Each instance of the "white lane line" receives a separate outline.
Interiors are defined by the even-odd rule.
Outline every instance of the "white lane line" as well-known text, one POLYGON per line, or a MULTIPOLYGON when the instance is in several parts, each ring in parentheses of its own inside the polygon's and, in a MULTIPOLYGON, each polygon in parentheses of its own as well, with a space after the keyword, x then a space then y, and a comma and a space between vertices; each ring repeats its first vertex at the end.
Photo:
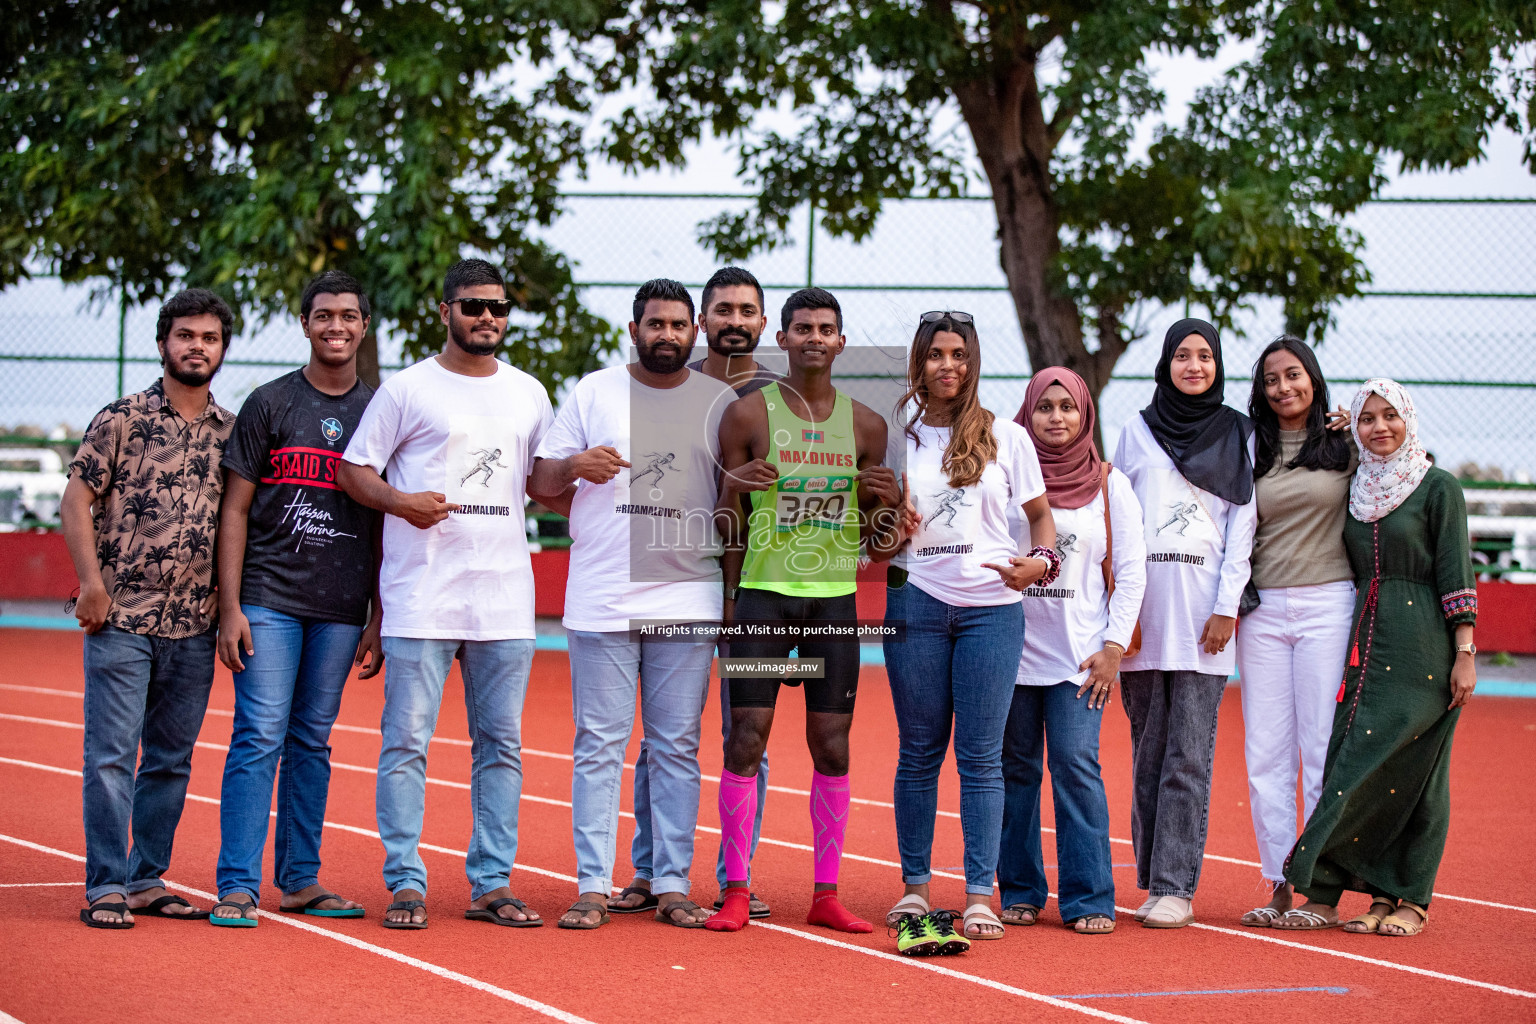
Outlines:
MULTIPOLYGON (((1236 937, 1269 943, 1295 949, 1328 955, 1444 981, 1448 981, 1513 996, 1536 999, 1536 992, 1528 991, 1427 969, 1320 946, 1306 944, 1259 933, 1255 930, 1239 930, 1195 922, 1188 927, 1236 937)), ((1127 914, 1134 914, 1134 908, 1116 906, 1117 911, 1127 914)))
POLYGON ((76 699, 83 699, 83 692, 17 684, 0 684, 0 689, 12 691, 45 695, 66 697, 76 699))
POLYGON ((1136 1019, 1023 989, 990 979, 961 972, 923 959, 909 958, 827 937, 822 935, 760 921, 752 921, 748 927, 765 929, 923 970, 949 978, 979 985, 991 989, 1100 1019, 1131 1024, 1146 1024, 1136 1019))
POLYGON ((0 883, 0 888, 28 888, 51 887, 79 887, 82 883, 78 881, 70 882, 43 882, 21 883, 0 883))
POLYGON ((22 1024, 22 1022, 16 1018, 0 1010, 0 1024, 22 1024))
MULTIPOLYGON (((1435 892, 1433 898, 1505 910, 1536 914, 1536 907, 1513 905, 1435 892)), ((69 721, 0 713, 0 720, 9 720, 79 730, 83 729, 83 725, 69 721)), ((1206 853, 1204 859, 1253 868, 1262 867, 1258 862, 1206 853)), ((899 863, 845 852, 842 857, 888 867, 900 867, 899 863)), ((331 766, 336 769, 377 775, 376 769, 333 761, 331 766)), ((759 842, 798 850, 811 851, 811 846, 760 837, 759 842)), ((427 777, 427 783, 450 788, 470 790, 469 784, 427 777)), ((573 761, 572 755, 564 755, 524 748, 523 754, 573 761)), ((524 794, 524 799, 570 808, 571 803, 524 794)), ((195 746, 228 753, 227 746, 200 741, 195 746)), ((770 786, 769 790, 799 795, 809 796, 809 791, 770 786)), ((853 798, 853 802, 882 807, 894 807, 889 803, 853 798)), ((964 880, 962 875, 934 870, 930 873, 941 877, 964 880)), ((1131 846, 1131 840, 1111 836, 1111 843, 1131 846)), ((41 688, 0 684, 2 688, 36 690, 41 688)), ((701 775, 702 780, 719 783, 719 776, 701 775)), ((347 727, 356 731, 378 735, 376 730, 347 727)), ((700 826, 699 830, 718 835, 720 830, 700 826)), ((940 810, 939 815, 958 818, 959 814, 940 810)), ((1055 833, 1055 829, 1042 827, 1042 832, 1055 833)), ((468 741, 451 740, 452 743, 468 745, 468 741)), ((626 769, 633 770, 633 764, 624 764, 626 769)), ((68 695, 71 691, 51 691, 68 695)), ((8 760, 0 757, 0 764, 8 760)), ((625 817, 634 817, 626 812, 625 817)))
MULTIPOLYGON (((815 942, 857 952, 904 966, 916 968, 1101 1019, 1129 1024, 1147 1024, 1138 1019, 1110 1013, 910 958, 906 958, 793 929, 758 921, 753 926, 815 942)), ((469 986, 526 1007, 569 1024, 591 1024, 582 1018, 474 978, 349 936, 264 910, 258 910, 260 917, 311 932, 469 986)), ((84 857, 0 833, 0 840, 83 863, 84 857)), ((213 894, 173 882, 166 882, 167 888, 212 901, 218 898, 213 894)), ((463 851, 453 851, 423 843, 421 847, 463 856, 463 851)), ((577 878, 552 872, 538 872, 575 883, 577 878)), ((339 825, 346 830, 377 837, 377 833, 339 825)))
MULTIPOLYGON (((560 1009, 470 976, 340 933, 264 910, 258 910, 261 918, 317 935, 427 972, 524 1007, 567 1024, 592 1024, 585 1019, 560 1009)), ((1 834, 1 841, 83 863, 85 858, 72 853, 1 834)), ((189 886, 167 881, 166 888, 213 901, 217 899, 216 895, 189 886)))
MULTIPOLYGON (((1191 927, 1230 936, 1267 942, 1299 950, 1334 956, 1367 964, 1526 998, 1536 998, 1536 993, 1514 988, 1347 952, 1281 939, 1251 931, 1241 931, 1195 922, 1191 927)), ((751 925, 791 934, 808 940, 847 948, 928 970, 933 970, 1032 998, 1051 999, 974 976, 952 971, 921 960, 900 957, 758 920, 751 925)), ((516 863, 517 869, 572 883, 579 881, 574 876, 516 863)), ((80 772, 1 757, 0 762, 51 771, 60 774, 79 776, 80 772)), ((376 831, 325 821, 327 827, 378 839, 379 835, 376 831)), ((84 858, 1 835, 0 839, 5 839, 29 848, 69 857, 83 862, 84 858)), ((466 852, 421 842, 422 849, 460 857, 468 856, 466 852)), ((219 800, 189 795, 189 799, 216 805, 219 800)), ((1134 914, 1134 908, 1116 906, 1120 914, 1134 914)), ((1088 1013, 1092 1008, 1067 1004, 1088 1013)))

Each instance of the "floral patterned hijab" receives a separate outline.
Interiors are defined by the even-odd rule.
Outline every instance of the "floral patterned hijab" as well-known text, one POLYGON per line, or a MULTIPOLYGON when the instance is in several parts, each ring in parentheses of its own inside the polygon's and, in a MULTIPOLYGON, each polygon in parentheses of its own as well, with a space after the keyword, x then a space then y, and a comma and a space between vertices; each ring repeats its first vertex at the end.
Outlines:
POLYGON ((1372 453, 1364 443, 1359 443, 1359 466, 1353 478, 1350 493, 1350 513, 1361 522, 1373 522, 1386 516, 1402 504, 1420 484, 1431 467, 1431 461, 1418 436, 1418 419, 1411 397, 1402 385, 1387 378, 1373 378, 1365 382, 1350 404, 1351 435, 1358 441, 1358 423, 1364 405, 1370 395, 1379 395, 1396 409, 1405 423, 1406 431, 1403 442, 1395 452, 1385 457, 1372 453))

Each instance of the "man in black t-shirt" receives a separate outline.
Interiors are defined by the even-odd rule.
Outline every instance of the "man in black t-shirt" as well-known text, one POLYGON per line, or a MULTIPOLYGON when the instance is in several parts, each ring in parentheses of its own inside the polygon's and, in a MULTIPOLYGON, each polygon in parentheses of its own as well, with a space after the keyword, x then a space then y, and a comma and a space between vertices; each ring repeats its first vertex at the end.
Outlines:
POLYGON ((302 296, 300 324, 312 347, 309 364, 257 388, 244 403, 223 458, 225 481, 218 539, 219 656, 233 672, 236 695, 234 725, 223 779, 215 925, 253 927, 275 775, 282 760, 275 833, 275 881, 282 891, 281 908, 326 917, 361 917, 363 907, 330 893, 318 882, 320 844, 330 776, 329 737, 352 666, 367 661, 360 678, 375 676, 381 668, 380 609, 375 599, 377 514, 349 498, 336 484, 335 469, 374 391, 356 375, 357 350, 369 327, 369 303, 356 279, 330 270, 311 282, 302 296))
MULTIPOLYGON (((688 364, 689 368, 729 385, 739 398, 785 378, 756 362, 754 355, 767 324, 763 289, 753 274, 737 266, 719 269, 705 284, 697 324, 708 345, 708 356, 688 364)), ((652 840, 649 791, 649 749, 643 740, 636 761, 634 793, 636 828, 631 854, 636 875, 628 888, 608 903, 611 911, 622 913, 645 911, 657 905, 650 893, 652 874, 652 840)), ((768 783, 766 754, 758 772, 758 808, 752 835, 752 853, 757 848, 768 783)), ((721 684, 722 734, 728 738, 731 717, 728 685, 721 684)), ((762 919, 770 916, 769 906, 754 894, 751 898, 751 918, 762 919)), ((729 576, 739 571, 741 552, 727 552, 723 566, 729 576)), ((722 892, 726 885, 723 849, 717 861, 717 879, 722 892)), ((728 644, 719 644, 720 657, 729 657, 728 644)), ((719 910, 723 903, 717 899, 714 909, 719 910)))

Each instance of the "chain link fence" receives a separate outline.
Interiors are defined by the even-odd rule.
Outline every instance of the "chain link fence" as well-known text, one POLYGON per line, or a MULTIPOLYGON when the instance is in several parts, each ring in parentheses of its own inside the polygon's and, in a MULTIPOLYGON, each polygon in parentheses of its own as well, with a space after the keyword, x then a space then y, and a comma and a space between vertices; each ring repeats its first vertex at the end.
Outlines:
MULTIPOLYGON (((1365 239, 1364 260, 1374 276, 1368 295, 1337 306, 1337 322, 1317 351, 1337 401, 1347 401, 1360 379, 1388 375, 1410 384, 1420 409, 1423 436, 1442 464, 1472 477, 1530 482, 1536 463, 1536 200, 1400 199, 1372 202, 1349 220, 1365 239)), ((915 200, 891 202, 872 237, 859 245, 826 235, 808 207, 790 243, 748 264, 766 287, 771 321, 789 291, 813 282, 839 294, 851 344, 905 345, 921 312, 936 308, 961 308, 975 314, 984 346, 983 401, 996 412, 1010 417, 1020 404, 1030 367, 997 258, 996 225, 989 199, 915 200)), ((54 438, 63 452, 100 407, 120 394, 143 388, 158 375, 153 308, 122 308, 114 297, 41 276, 0 293, 0 430, 12 446, 29 437, 54 438)), ((575 260, 590 307, 616 324, 627 322, 634 288, 649 277, 669 275, 699 289, 718 263, 695 241, 698 223, 746 202, 737 195, 569 194, 565 213, 545 234, 575 260)), ((235 409, 253 387, 307 360, 307 346, 295 323, 281 321, 235 338, 214 390, 221 402, 235 409)), ((1145 306, 1131 315, 1146 339, 1131 346, 1103 397, 1101 413, 1107 439, 1148 402, 1161 333, 1186 310, 1145 306)), ((1245 409, 1254 358, 1284 324, 1278 301, 1258 300, 1239 319, 1240 332, 1227 339, 1228 402, 1245 409)), ((378 340, 385 373, 400 365, 400 350, 384 330, 378 340)))

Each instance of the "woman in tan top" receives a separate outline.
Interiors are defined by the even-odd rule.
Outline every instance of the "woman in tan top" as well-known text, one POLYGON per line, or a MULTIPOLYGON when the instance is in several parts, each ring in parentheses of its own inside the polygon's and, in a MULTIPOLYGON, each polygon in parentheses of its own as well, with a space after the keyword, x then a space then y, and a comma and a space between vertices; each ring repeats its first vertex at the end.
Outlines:
POLYGON ((1259 520, 1252 556, 1252 581, 1259 591, 1260 606, 1242 619, 1236 642, 1252 814, 1264 878, 1273 896, 1268 904, 1242 915, 1244 925, 1268 927, 1292 907, 1292 893, 1281 872, 1296 837, 1297 768, 1301 769, 1305 816, 1309 816, 1318 801, 1338 688, 1345 662, 1355 590, 1342 537, 1356 457, 1347 436, 1329 429, 1327 386, 1310 346, 1288 335, 1269 344, 1256 363, 1249 410, 1256 429, 1255 486, 1259 520))

